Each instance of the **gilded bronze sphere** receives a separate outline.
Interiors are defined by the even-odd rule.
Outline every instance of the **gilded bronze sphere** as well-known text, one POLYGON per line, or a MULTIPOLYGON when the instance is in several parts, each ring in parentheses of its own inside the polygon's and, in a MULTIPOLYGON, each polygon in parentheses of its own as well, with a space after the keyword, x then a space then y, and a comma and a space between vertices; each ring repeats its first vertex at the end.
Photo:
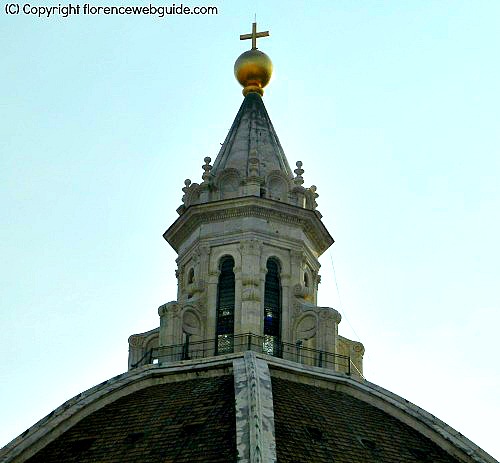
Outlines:
POLYGON ((272 74, 273 66, 269 57, 264 53, 256 49, 252 49, 245 52, 239 56, 234 65, 234 74, 239 83, 244 87, 243 91, 243 95, 246 95, 251 92, 255 92, 261 95, 264 93, 263 89, 269 82, 272 74))

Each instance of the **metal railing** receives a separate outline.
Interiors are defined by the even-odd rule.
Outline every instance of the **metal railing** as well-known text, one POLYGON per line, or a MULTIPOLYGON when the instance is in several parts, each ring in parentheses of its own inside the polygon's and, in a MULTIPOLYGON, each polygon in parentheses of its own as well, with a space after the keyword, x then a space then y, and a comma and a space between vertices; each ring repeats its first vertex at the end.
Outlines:
POLYGON ((183 344, 165 346, 148 350, 141 359, 132 366, 132 369, 140 365, 150 364, 156 361, 165 362, 200 359, 230 353, 243 352, 248 350, 307 365, 326 368, 346 373, 350 375, 352 362, 349 356, 304 347, 301 340, 294 344, 281 341, 269 336, 260 336, 250 333, 239 335, 223 335, 215 339, 191 342, 188 336, 183 344))

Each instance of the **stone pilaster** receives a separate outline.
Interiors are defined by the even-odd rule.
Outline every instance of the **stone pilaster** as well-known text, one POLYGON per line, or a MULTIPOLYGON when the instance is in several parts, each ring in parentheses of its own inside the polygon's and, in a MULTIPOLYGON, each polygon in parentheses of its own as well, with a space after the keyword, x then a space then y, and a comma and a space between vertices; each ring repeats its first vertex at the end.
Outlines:
POLYGON ((207 295, 206 302, 207 300, 206 315, 207 324, 206 329, 207 339, 214 339, 216 334, 216 315, 217 293, 217 288, 220 270, 208 271, 207 290, 207 295))
POLYGON ((262 251, 262 243, 257 240, 245 240, 240 243, 241 263, 241 324, 239 328, 239 332, 235 332, 235 334, 247 333, 261 334, 262 330, 262 311, 261 290, 260 286, 261 282, 260 271, 260 258, 262 251))
POLYGON ((291 274, 283 272, 280 276, 281 281, 282 299, 281 331, 282 341, 287 342, 291 342, 291 327, 290 323, 291 319, 291 315, 290 313, 292 297, 290 283, 291 285, 291 274))

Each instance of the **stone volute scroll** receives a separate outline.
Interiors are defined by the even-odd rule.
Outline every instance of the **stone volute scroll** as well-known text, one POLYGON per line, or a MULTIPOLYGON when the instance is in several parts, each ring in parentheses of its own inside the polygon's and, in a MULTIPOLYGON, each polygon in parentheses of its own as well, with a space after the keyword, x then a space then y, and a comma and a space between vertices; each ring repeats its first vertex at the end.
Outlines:
POLYGON ((183 205, 177 210, 179 214, 183 213, 185 209, 191 205, 199 203, 200 193, 200 185, 197 183, 192 183, 190 179, 186 179, 184 182, 184 186, 182 190, 184 194, 182 198, 183 205))
POLYGON ((203 276, 207 275, 208 263, 208 258, 210 251, 207 246, 201 246, 192 253, 190 260, 189 259, 185 265, 183 265, 180 274, 186 276, 179 282, 180 288, 179 297, 190 300, 194 299, 198 300, 203 297, 206 289, 206 278, 203 276))
POLYGON ((307 189, 305 193, 306 197, 306 206, 307 208, 315 211, 318 205, 316 201, 316 200, 319 196, 316 191, 317 191, 317 187, 313 184, 311 187, 307 189))
POLYGON ((308 340, 312 338, 316 335, 317 331, 318 319, 313 313, 309 313, 304 315, 298 320, 296 328, 296 339, 303 341, 308 340))
POLYGON ((301 283, 297 283, 297 284, 293 286, 293 293, 295 297, 300 298, 306 300, 310 302, 313 302, 313 289, 309 287, 306 287, 305 284, 301 283))
POLYGON ((198 341, 203 339, 202 332, 202 323, 200 317, 197 312, 193 307, 189 307, 184 310, 182 324, 182 330, 186 335, 190 336, 191 341, 198 341))

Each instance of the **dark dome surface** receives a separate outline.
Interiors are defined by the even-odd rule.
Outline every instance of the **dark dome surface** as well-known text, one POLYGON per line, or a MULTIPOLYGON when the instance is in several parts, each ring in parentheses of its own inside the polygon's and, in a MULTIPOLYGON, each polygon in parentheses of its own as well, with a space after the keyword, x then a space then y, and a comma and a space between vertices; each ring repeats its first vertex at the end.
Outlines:
POLYGON ((165 366, 152 365, 139 368, 110 379, 72 398, 13 441, 0 451, 0 461, 8 463, 136 463, 175 463, 256 461, 270 463, 499 463, 459 433, 424 410, 396 395, 370 382, 321 368, 310 367, 246 351, 200 361, 196 359, 178 362, 165 366))
MULTIPOLYGON (((147 387, 117 400, 86 417, 29 459, 28 463, 82 462, 116 463, 121 462, 165 463, 176 462, 236 462, 234 378, 231 374, 212 378, 202 378, 147 387)), ((407 462, 460 463, 417 431, 381 410, 346 393, 273 377, 272 382, 277 456, 278 462, 398 463, 407 462)))
POLYGON ((140 462, 144 463, 195 462, 226 462, 235 460, 236 451, 233 377, 227 375, 214 378, 206 378, 151 386, 121 398, 85 418, 26 461, 30 463, 85 463, 89 462, 110 463, 140 462))
POLYGON ((431 441, 407 425, 379 409, 345 393, 277 378, 272 378, 277 456, 280 463, 314 462, 361 463, 398 463, 405 462, 460 463, 431 441))

